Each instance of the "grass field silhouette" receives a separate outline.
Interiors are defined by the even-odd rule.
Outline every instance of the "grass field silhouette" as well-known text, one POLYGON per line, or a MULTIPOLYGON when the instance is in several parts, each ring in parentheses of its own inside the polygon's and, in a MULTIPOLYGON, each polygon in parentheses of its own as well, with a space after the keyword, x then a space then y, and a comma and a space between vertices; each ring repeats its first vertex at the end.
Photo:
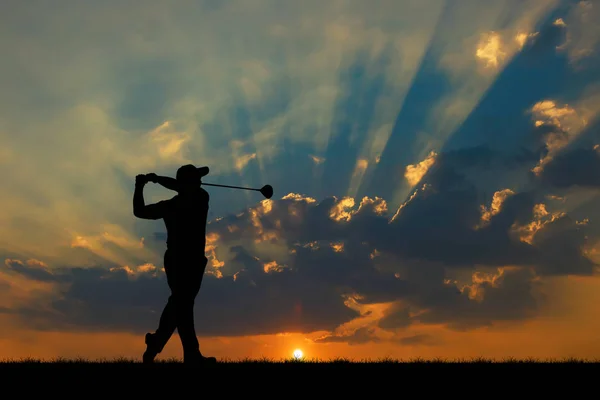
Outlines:
POLYGON ((47 395, 49 390, 64 394, 63 388, 70 390, 76 387, 87 387, 97 395, 98 391, 125 396, 127 392, 139 397, 144 392, 155 398, 158 392, 165 392, 164 397, 177 392, 218 392, 233 396, 233 391, 246 398, 249 392, 264 395, 281 396, 285 388, 299 388, 323 395, 342 397, 346 393, 354 398, 364 392, 384 394, 399 387, 416 387, 431 393, 438 391, 445 393, 458 385, 468 385, 470 389, 482 392, 489 391, 491 379, 494 393, 502 392, 538 395, 545 390, 557 393, 557 385, 568 385, 570 393, 575 389, 568 383, 587 375, 600 364, 600 360, 573 358, 550 359, 518 358, 492 359, 480 357, 465 359, 365 359, 355 360, 342 358, 329 360, 309 359, 284 359, 276 360, 265 358, 231 360, 219 358, 216 364, 186 366, 180 358, 157 359, 154 364, 143 364, 140 359, 124 358, 103 359, 61 358, 46 360, 30 358, 0 360, 0 375, 5 387, 12 385, 18 388, 47 395), (540 378, 549 385, 540 385, 540 378))
MULTIPOLYGON (((214 366, 207 365, 202 368, 237 366, 256 367, 265 366, 282 367, 286 366, 315 367, 325 366, 340 367, 345 366, 349 367, 356 366, 399 366, 422 365, 514 365, 557 364, 563 365, 568 364, 600 364, 600 359, 564 358, 550 358, 546 359, 526 358, 522 359, 509 357, 501 359, 494 359, 482 357, 449 359, 438 358, 428 359, 416 357, 417 358, 401 359, 386 358, 378 359, 353 359, 341 358, 322 360, 317 358, 305 359, 284 358, 280 359, 259 358, 231 359, 219 359, 214 366)), ((45 366, 49 367, 72 366, 133 366, 142 365, 141 360, 136 358, 119 357, 111 359, 102 358, 96 359, 58 357, 51 359, 24 358, 20 359, 0 359, 0 366, 9 367, 45 366)), ((154 364, 146 367, 165 367, 183 365, 182 359, 177 358, 156 359, 154 364)))

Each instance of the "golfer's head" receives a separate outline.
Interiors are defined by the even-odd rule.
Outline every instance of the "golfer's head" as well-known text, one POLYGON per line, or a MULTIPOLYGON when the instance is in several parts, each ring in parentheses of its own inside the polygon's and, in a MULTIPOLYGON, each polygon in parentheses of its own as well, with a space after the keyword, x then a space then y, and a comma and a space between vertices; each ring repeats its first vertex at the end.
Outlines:
POLYGON ((177 181, 183 185, 189 187, 193 186, 197 186, 201 184, 201 178, 208 173, 208 167, 201 167, 199 168, 193 165, 189 164, 181 167, 177 170, 176 177, 177 181))

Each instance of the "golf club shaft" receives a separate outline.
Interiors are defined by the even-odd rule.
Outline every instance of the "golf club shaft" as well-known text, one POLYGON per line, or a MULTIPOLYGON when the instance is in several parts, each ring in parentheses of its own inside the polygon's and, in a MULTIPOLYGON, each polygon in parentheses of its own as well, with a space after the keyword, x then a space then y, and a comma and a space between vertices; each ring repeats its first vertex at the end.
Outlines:
POLYGON ((237 189, 250 190, 257 191, 261 191, 259 190, 261 189, 236 186, 227 185, 215 184, 205 183, 203 181, 201 185, 211 186, 222 187, 237 189))

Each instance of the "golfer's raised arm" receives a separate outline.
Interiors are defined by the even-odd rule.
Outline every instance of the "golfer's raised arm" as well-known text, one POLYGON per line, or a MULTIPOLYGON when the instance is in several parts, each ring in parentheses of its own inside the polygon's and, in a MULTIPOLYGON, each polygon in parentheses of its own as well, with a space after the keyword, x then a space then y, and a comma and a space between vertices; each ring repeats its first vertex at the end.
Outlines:
POLYGON ((179 189, 178 182, 175 178, 164 176, 159 176, 157 175, 152 178, 154 183, 160 184, 162 186, 168 189, 179 192, 179 189))
POLYGON ((133 215, 142 219, 141 215, 145 206, 145 201, 143 195, 143 190, 146 183, 146 177, 142 175, 136 176, 134 193, 133 198, 133 215))
POLYGON ((145 205, 143 194, 143 189, 147 181, 147 177, 143 175, 137 175, 136 180, 133 201, 133 213, 137 218, 156 220, 164 217, 164 215, 168 206, 168 201, 161 201, 155 204, 145 205))

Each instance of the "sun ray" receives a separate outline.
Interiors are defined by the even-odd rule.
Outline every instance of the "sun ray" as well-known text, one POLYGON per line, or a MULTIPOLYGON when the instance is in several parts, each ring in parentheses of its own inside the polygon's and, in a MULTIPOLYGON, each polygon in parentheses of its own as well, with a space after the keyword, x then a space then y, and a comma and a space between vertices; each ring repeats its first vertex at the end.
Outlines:
MULTIPOLYGON (((394 119, 401 110, 407 95, 422 64, 426 51, 430 44, 440 20, 446 2, 439 2, 427 3, 427 19, 421 23, 418 29, 413 29, 409 34, 399 31, 389 39, 394 57, 386 71, 386 80, 391 89, 385 94, 376 99, 375 113, 370 121, 367 132, 359 132, 366 136, 357 157, 356 168, 352 176, 347 193, 348 197, 355 197, 372 170, 372 166, 376 165, 392 133, 394 119)), ((411 15, 411 10, 406 10, 406 15, 411 15)))
MULTIPOLYGON (((523 1, 516 9, 513 2, 499 1, 493 4, 481 3, 477 18, 473 19, 465 18, 462 13, 472 13, 471 5, 455 8, 457 15, 448 15, 447 18, 456 18, 466 23, 458 30, 453 23, 441 27, 432 44, 432 50, 438 57, 438 65, 440 69, 445 70, 453 87, 452 91, 439 99, 432 105, 423 134, 426 139, 414 144, 412 156, 415 163, 423 160, 431 151, 439 152, 447 141, 456 130, 469 116, 493 84, 498 76, 522 48, 522 35, 535 34, 536 25, 558 4, 557 0, 523 1), (516 17, 507 25, 502 25, 502 20, 507 13, 513 13, 516 17)), ((405 201, 412 191, 404 182, 396 188, 391 202, 395 206, 405 201)))

